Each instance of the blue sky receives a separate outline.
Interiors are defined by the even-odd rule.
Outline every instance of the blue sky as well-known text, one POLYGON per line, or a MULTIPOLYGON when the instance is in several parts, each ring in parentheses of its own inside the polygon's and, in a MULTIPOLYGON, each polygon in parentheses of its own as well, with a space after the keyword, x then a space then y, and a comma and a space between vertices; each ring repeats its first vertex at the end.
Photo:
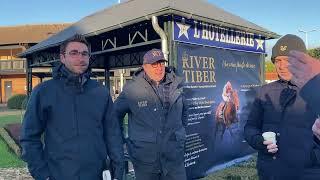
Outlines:
MULTIPOLYGON (((305 40, 305 34, 298 32, 298 28, 307 31, 314 29, 318 30, 315 32, 308 33, 309 48, 320 47, 320 0, 307 0, 303 1, 281 0, 267 0, 263 1, 245 0, 207 0, 211 3, 225 10, 241 17, 279 34, 282 35, 290 33, 298 35, 305 40)), ((118 3, 118 0, 30 0, 26 1, 18 0, 0 0, 1 9, 0 12, 0 26, 6 26, 27 24, 58 23, 75 22, 88 15, 112 5, 118 3)), ((267 41, 267 50, 268 52, 273 45, 274 41, 267 41)), ((192 0, 185 0, 186 2, 192 0)))
MULTIPOLYGON (((299 36, 305 41, 305 34, 297 31, 300 29, 306 31, 316 29, 317 31, 308 33, 308 48, 320 47, 320 0, 300 0, 296 1, 288 0, 266 0, 262 1, 246 0, 210 0, 208 1, 225 10, 241 17, 245 19, 263 27, 280 35, 290 34, 294 34, 299 36)), ((267 41, 267 51, 271 52, 270 51, 276 40, 267 41)))

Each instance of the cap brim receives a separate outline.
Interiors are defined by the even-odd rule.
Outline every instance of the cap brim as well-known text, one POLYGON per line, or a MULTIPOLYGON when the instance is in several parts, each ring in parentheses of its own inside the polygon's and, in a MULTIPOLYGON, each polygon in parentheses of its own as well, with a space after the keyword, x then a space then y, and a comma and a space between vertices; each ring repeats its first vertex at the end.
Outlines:
POLYGON ((152 62, 143 62, 143 64, 151 64, 161 61, 168 62, 168 60, 162 59, 161 60, 157 60, 152 62))

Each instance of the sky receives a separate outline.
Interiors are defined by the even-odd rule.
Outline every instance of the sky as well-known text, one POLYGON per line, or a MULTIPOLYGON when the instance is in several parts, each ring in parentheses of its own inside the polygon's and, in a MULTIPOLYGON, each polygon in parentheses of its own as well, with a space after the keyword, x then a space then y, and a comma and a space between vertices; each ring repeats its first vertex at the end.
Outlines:
MULTIPOLYGON (((225 10, 233 14, 241 17, 280 35, 293 34, 300 36, 305 41, 305 33, 299 32, 299 29, 305 31, 310 31, 315 29, 316 31, 307 33, 308 35, 308 47, 311 48, 320 47, 320 0, 301 0, 297 1, 289 0, 266 0, 262 1, 252 0, 207 0, 212 4, 225 10)), ((119 2, 116 0, 30 0, 26 1, 18 0, 0 0, 0 26, 11 26, 29 24, 41 24, 64 23, 70 23, 78 21, 84 17, 111 6, 119 2)), ((268 53, 270 51, 276 40, 271 40, 266 43, 268 53)), ((184 0, 187 2, 193 0, 184 0)))

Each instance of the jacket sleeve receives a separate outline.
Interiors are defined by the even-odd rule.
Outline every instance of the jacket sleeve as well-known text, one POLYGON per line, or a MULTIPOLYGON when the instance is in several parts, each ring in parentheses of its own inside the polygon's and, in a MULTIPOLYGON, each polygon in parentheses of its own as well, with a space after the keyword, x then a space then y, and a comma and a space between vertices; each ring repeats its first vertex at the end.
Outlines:
POLYGON ((22 159, 27 162, 29 171, 35 180, 44 180, 51 175, 50 174, 47 164, 47 162, 44 156, 43 145, 41 141, 41 137, 44 131, 46 124, 47 119, 45 119, 43 115, 44 113, 41 105, 40 94, 40 87, 34 89, 30 97, 24 117, 22 125, 21 132, 20 141, 22 149, 22 159))
MULTIPOLYGON (((318 115, 320 115, 320 105, 319 107, 320 99, 320 94, 318 93, 313 93, 316 91, 320 88, 320 74, 319 74, 313 78, 306 83, 304 87, 303 86, 300 92, 300 94, 301 96, 312 110, 312 111, 318 115)), ((318 138, 314 136, 313 160, 316 164, 320 166, 320 141, 318 138)))
POLYGON ((315 165, 320 167, 320 140, 316 137, 314 135, 314 145, 313 152, 312 161, 313 161, 315 165))
POLYGON ((246 140, 251 147, 255 149, 260 151, 267 152, 267 148, 266 147, 263 143, 262 131, 263 119, 263 109, 260 96, 260 90, 259 90, 256 97, 255 98, 253 104, 249 113, 247 121, 244 128, 244 135, 246 140))
POLYGON ((121 180, 123 176, 124 170, 124 151, 123 146, 122 135, 119 123, 112 115, 113 109, 113 103, 111 98, 109 94, 108 98, 108 102, 105 113, 105 125, 104 123, 105 131, 105 139, 109 156, 111 160, 111 166, 114 178, 121 180))
POLYGON ((125 86, 123 91, 120 94, 115 101, 113 110, 112 115, 114 119, 120 123, 120 126, 123 133, 123 119, 128 112, 129 114, 130 109, 129 108, 128 100, 126 96, 126 86, 125 86))
POLYGON ((320 93, 313 93, 319 91, 320 87, 320 74, 319 74, 313 78, 306 83, 305 86, 303 86, 300 92, 301 97, 305 100, 305 101, 317 115, 320 115, 320 105, 319 107, 320 99, 320 93))

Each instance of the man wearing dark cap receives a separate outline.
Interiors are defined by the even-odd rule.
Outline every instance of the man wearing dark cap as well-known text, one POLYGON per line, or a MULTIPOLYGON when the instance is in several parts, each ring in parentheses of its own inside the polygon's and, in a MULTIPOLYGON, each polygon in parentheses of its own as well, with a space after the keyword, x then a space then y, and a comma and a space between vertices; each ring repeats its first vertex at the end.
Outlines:
POLYGON ((172 68, 165 67, 165 59, 161 50, 157 49, 152 49, 145 54, 143 58, 143 65, 134 75, 133 80, 125 84, 123 90, 115 102, 112 116, 121 122, 123 118, 128 112, 128 136, 127 143, 128 151, 134 167, 136 179, 139 180, 186 180, 186 175, 184 165, 184 146, 186 137, 184 118, 185 114, 183 109, 182 82, 182 78, 176 76, 172 68))
POLYGON ((290 50, 296 50, 306 52, 306 48, 303 41, 297 36, 288 34, 279 39, 272 49, 272 61, 275 65, 280 80, 264 85, 257 90, 257 93, 244 130, 245 138, 249 144, 251 146, 258 151, 257 169, 260 180, 281 180, 285 179, 304 180, 319 179, 320 177, 316 175, 309 175, 314 171, 314 164, 317 163, 318 147, 313 138, 312 126, 317 116, 306 104, 299 94, 300 88, 291 81, 292 75, 288 68, 288 55, 290 50), (266 136, 261 136, 265 132, 273 132, 275 136, 275 140, 268 140, 266 136))

